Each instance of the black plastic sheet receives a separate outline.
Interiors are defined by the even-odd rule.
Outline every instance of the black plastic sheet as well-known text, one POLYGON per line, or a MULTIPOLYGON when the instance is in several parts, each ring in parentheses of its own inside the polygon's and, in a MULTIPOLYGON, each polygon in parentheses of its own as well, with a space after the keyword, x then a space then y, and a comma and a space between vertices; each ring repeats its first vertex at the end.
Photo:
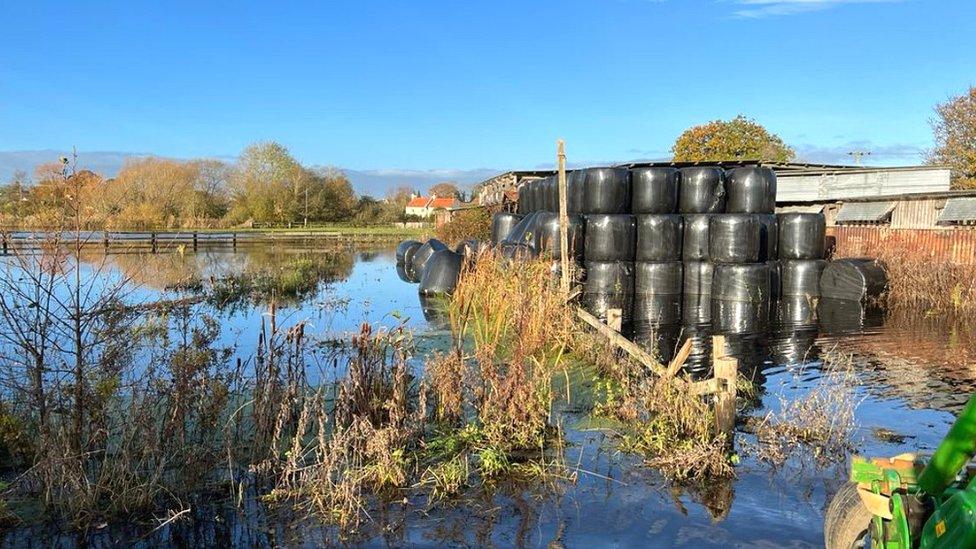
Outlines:
POLYGON ((495 214, 492 219, 491 239, 493 244, 498 244, 508 238, 514 228, 525 216, 519 214, 515 214, 507 212, 500 212, 495 214))
POLYGON ((405 264, 407 274, 412 280, 419 281, 422 277, 427 262, 435 252, 443 250, 448 250, 448 247, 442 242, 436 239, 431 239, 418 248, 414 253, 409 264, 405 264))
MULTIPOLYGON (((556 259, 561 259, 561 247, 559 215, 555 213, 548 212, 540 214, 537 224, 535 249, 540 256, 547 254, 556 259)), ((567 218, 567 228, 569 257, 578 260, 583 259, 585 221, 579 214, 570 214, 567 218)))
POLYGON ((511 229, 506 238, 502 240, 502 243, 507 243, 526 244, 534 248, 536 227, 538 216, 543 212, 535 211, 520 219, 516 225, 511 229))
POLYGON ((726 172, 726 189, 728 194, 726 209, 729 213, 754 213, 769 214, 774 213, 776 192, 776 175, 770 168, 755 166, 733 168, 726 172))
POLYGON ((635 254, 636 228, 634 216, 627 214, 592 214, 585 216, 585 239, 584 254, 586 261, 633 261, 635 254))
POLYGON ((420 280, 419 289, 419 294, 430 296, 452 294, 457 284, 458 279, 464 260, 463 256, 452 251, 447 249, 436 251, 427 262, 420 280))
POLYGON ((757 214, 756 218, 760 225, 760 253, 758 261, 762 262, 774 260, 778 259, 778 228, 777 217, 773 214, 757 214))
POLYGON ((528 186, 529 182, 525 180, 518 188, 518 192, 517 213, 520 215, 524 215, 530 212, 532 208, 530 194, 528 186))
POLYGON ((685 261, 706 261, 710 258, 708 257, 709 237, 709 230, 711 215, 703 214, 690 214, 682 216, 684 220, 683 227, 682 259, 685 261))
POLYGON ((687 294, 706 295, 711 295, 712 289, 712 282, 714 270, 714 265, 709 262, 693 262, 683 262, 683 293, 687 294))
POLYGON ((780 296, 804 296, 812 298, 820 296, 820 278, 827 264, 826 260, 781 260, 780 265, 780 296))
POLYGON ((825 216, 821 213, 807 213, 792 212, 788 213, 778 214, 778 251, 779 259, 823 259, 826 239, 825 233, 826 229, 825 216))
POLYGON ((754 263, 759 261, 760 251, 760 225, 755 214, 716 214, 711 217, 708 231, 709 235, 708 258, 715 263, 754 263))
POLYGON ((768 303, 771 298, 771 278, 769 266, 765 263, 753 263, 749 264, 715 264, 712 285, 712 298, 724 301, 733 301, 753 303, 768 303))
POLYGON ((550 176, 545 179, 546 183, 545 190, 546 196, 545 209, 550 212, 559 212, 558 187, 558 176, 550 176))
POLYGON ((683 217, 678 214, 643 214, 636 216, 636 251, 635 260, 640 261, 678 261, 682 258, 683 236, 683 217))
POLYGON ((632 191, 631 210, 633 214, 667 214, 677 212, 680 181, 680 172, 677 168, 665 167, 631 168, 631 187, 632 191))
POLYGON ((681 262, 675 261, 671 262, 634 262, 634 289, 636 295, 681 295, 683 287, 683 266, 681 262))
POLYGON ((726 193, 724 180, 725 176, 724 170, 718 167, 689 167, 680 169, 679 213, 719 213, 724 211, 726 202, 726 193))
POLYGON ((528 244, 515 242, 506 241, 499 245, 501 256, 506 259, 513 261, 525 261, 534 259, 537 255, 533 246, 528 244))
POLYGON ((590 168, 583 171, 584 184, 583 203, 583 212, 589 214, 616 214, 629 212, 631 201, 629 171, 622 168, 590 168))
POLYGON ((832 261, 824 268, 820 281, 820 292, 823 297, 833 299, 875 303, 887 289, 888 283, 887 272, 883 265, 876 260, 861 258, 851 258, 832 261))

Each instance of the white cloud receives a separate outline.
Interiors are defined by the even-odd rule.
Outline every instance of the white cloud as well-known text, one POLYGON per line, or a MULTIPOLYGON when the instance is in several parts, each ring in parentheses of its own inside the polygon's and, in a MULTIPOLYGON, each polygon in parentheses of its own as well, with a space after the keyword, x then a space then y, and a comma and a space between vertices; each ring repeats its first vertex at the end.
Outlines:
POLYGON ((737 17, 748 18, 758 18, 772 16, 782 16, 828 9, 843 4, 886 3, 896 2, 902 0, 732 0, 740 8, 733 12, 737 17))

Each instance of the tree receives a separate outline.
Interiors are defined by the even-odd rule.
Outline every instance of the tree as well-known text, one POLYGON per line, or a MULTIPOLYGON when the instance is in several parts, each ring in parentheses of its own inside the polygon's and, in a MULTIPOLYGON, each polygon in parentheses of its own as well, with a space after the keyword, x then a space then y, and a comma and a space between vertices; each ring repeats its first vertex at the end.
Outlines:
POLYGON ((441 182, 434 185, 429 189, 429 194, 441 197, 459 197, 459 191, 455 182, 448 181, 446 182, 441 182))
POLYGON ((688 129, 678 137, 672 148, 675 162, 700 162, 742 160, 754 160, 772 162, 790 162, 795 156, 795 152, 777 136, 768 132, 764 127, 741 114, 730 121, 717 120, 688 129))
POLYGON ((300 165, 283 145, 273 142, 255 144, 248 147, 241 153, 234 176, 231 180, 233 205, 230 216, 233 220, 242 221, 249 219, 261 222, 279 222, 296 221, 295 215, 304 210, 304 192, 310 173, 300 165))
POLYGON ((976 188, 976 86, 970 88, 966 94, 951 98, 935 107, 936 117, 930 121, 933 129, 936 145, 928 156, 929 163, 948 166, 952 172, 952 188, 976 188))

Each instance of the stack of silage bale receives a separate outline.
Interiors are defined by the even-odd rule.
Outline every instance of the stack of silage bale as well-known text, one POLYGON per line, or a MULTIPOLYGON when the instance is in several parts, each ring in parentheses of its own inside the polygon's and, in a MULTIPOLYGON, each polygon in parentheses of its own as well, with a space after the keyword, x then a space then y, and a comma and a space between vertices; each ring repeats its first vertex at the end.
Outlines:
POLYGON ((583 305, 598 318, 606 319, 608 309, 620 309, 622 323, 627 325, 631 322, 634 292, 634 264, 636 240, 636 226, 634 216, 630 213, 631 201, 630 174, 626 168, 590 168, 575 178, 577 187, 581 184, 582 188, 580 208, 585 220, 583 256, 585 278, 583 288, 583 305))
POLYGON ((759 216, 770 216, 774 214, 776 182, 775 174, 769 168, 755 167, 739 167, 715 176, 726 178, 722 187, 726 190, 724 213, 713 214, 709 220, 708 237, 708 258, 714 265, 712 285, 712 299, 711 322, 716 331, 735 333, 755 333, 765 328, 769 315, 773 286, 770 265, 766 262, 770 259, 769 232, 771 224, 762 223, 759 216), (764 247, 763 231, 767 234, 764 247))
POLYGON ((649 167, 631 169, 631 210, 634 214, 636 226, 636 248, 635 252, 633 320, 635 337, 641 338, 649 333, 659 331, 660 326, 678 325, 681 320, 683 284, 682 248, 684 228, 684 218, 677 213, 679 196, 680 172, 674 167, 649 167))
POLYGON ((779 269, 780 291, 779 320, 786 325, 813 325, 816 321, 817 303, 820 297, 820 280, 827 263, 824 259, 826 222, 822 213, 809 213, 789 212, 778 215, 779 235, 779 269))

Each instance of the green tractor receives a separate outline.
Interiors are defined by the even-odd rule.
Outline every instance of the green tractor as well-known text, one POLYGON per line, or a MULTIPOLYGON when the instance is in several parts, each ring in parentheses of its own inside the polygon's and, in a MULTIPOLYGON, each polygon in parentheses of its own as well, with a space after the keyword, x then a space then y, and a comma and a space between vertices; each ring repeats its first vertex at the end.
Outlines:
POLYGON ((976 547, 976 464, 970 463, 976 453, 976 395, 970 400, 934 453, 926 462, 914 454, 904 454, 891 458, 867 459, 855 456, 851 469, 850 482, 845 484, 832 499, 825 516, 825 543, 828 549, 858 547, 891 549, 976 547))

